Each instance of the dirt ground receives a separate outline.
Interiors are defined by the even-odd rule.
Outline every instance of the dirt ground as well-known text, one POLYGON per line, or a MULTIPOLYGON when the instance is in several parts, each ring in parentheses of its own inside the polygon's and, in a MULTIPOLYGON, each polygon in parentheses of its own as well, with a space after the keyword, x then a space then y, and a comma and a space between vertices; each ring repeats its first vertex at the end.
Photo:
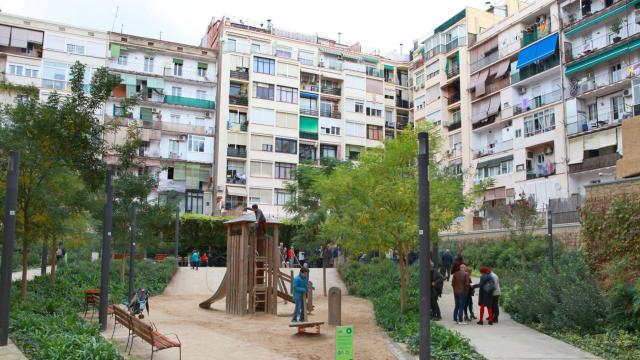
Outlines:
MULTIPOLYGON (((191 283, 203 277, 203 272, 195 273, 188 269, 181 269, 164 295, 155 296, 150 299, 151 313, 146 319, 152 321, 161 333, 174 333, 178 335, 183 345, 182 351, 183 359, 253 359, 257 360, 284 359, 317 360, 335 359, 335 327, 322 324, 320 335, 301 336, 296 334, 296 328, 289 328, 290 315, 293 309, 293 304, 280 301, 278 307, 279 316, 258 314, 241 317, 229 315, 224 312, 225 300, 214 303, 211 310, 200 309, 197 305, 211 294, 208 289, 192 291, 191 283), (182 287, 185 290, 182 295, 177 295, 182 287), (174 282, 184 282, 185 288, 174 282), (193 294, 193 292, 203 292, 206 294, 193 294)), ((371 303, 366 300, 347 295, 342 298, 342 323, 354 326, 354 344, 355 358, 372 360, 395 359, 375 323, 371 303)), ((310 318, 311 321, 328 321, 327 301, 320 290, 314 294, 315 309, 310 318)), ((133 345, 132 358, 149 358, 151 351, 150 346, 137 339, 133 345)), ((153 359, 177 359, 178 349, 168 349, 155 354, 153 359)), ((115 338, 123 350, 128 332, 122 328, 117 326, 115 338)), ((209 275, 204 276, 205 282, 218 282, 221 277, 218 268, 209 275)), ((110 337, 113 326, 111 322, 104 336, 110 337)))

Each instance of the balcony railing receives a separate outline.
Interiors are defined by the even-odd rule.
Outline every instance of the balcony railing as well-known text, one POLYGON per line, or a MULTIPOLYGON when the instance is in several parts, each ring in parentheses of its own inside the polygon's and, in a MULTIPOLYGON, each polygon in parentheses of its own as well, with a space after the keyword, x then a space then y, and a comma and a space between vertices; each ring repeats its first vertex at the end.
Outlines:
POLYGON ((230 70, 230 77, 233 78, 245 80, 249 80, 249 72, 247 71, 242 71, 230 70))
POLYGON ((494 80, 490 82, 485 85, 485 91, 482 95, 478 95, 474 92, 472 96, 472 100, 477 100, 475 99, 481 98, 501 90, 509 86, 510 86, 510 78, 506 77, 496 81, 494 80))
POLYGON ((607 86, 614 84, 627 79, 630 79, 634 76, 625 70, 629 67, 623 62, 620 69, 612 72, 603 71, 594 75, 596 76, 584 77, 575 81, 575 83, 571 84, 570 91, 570 96, 578 96, 598 89, 607 86))
POLYGON ((305 132, 301 131, 299 133, 299 137, 302 139, 318 140, 318 133, 305 132))
POLYGON ((231 105, 248 106, 248 98, 245 96, 234 96, 230 95, 229 98, 229 104, 231 105))
POLYGON ((447 98, 447 101, 448 105, 451 105, 456 103, 460 101, 460 94, 458 93, 456 93, 447 98))
POLYGON ((335 87, 322 86, 321 88, 321 92, 324 94, 339 96, 341 95, 341 88, 335 87))
POLYGON ((561 90, 557 90, 550 93, 544 94, 524 101, 520 104, 513 106, 513 115, 517 115, 525 112, 533 110, 552 103, 561 100, 561 90))
POLYGON ((461 127, 461 114, 458 110, 458 112, 453 113, 451 117, 450 118, 445 120, 444 125, 450 131, 457 129, 461 127))
POLYGON ((412 107, 412 104, 407 100, 396 99, 396 107, 405 108, 407 109, 412 107))
POLYGON ((465 37, 461 37, 454 39, 445 45, 445 52, 448 52, 460 46, 464 46, 467 42, 467 38, 465 37))
POLYGON ((246 183, 246 178, 244 175, 238 176, 231 176, 227 175, 226 180, 227 183, 230 184, 240 184, 245 185, 246 183))
POLYGON ((227 156, 233 157, 246 158, 247 154, 247 150, 244 148, 238 148, 228 147, 227 150, 227 156))
POLYGON ((566 62, 568 63, 586 56, 622 45, 626 44, 630 38, 638 39, 637 35, 640 31, 640 25, 630 22, 627 26, 623 26, 619 33, 613 33, 607 30, 607 34, 591 38, 590 40, 582 43, 575 43, 573 47, 570 47, 565 50, 565 54, 566 62))
POLYGON ((533 25, 531 31, 524 30, 522 33, 521 43, 521 47, 524 47, 550 34, 551 32, 551 28, 550 24, 546 23, 545 29, 541 31, 539 25, 533 25))
POLYGON ((318 92, 319 90, 319 88, 317 84, 305 83, 301 83, 300 87, 301 89, 302 90, 307 91, 318 92))
POLYGON ((570 30, 568 29, 587 22, 591 19, 596 19, 617 9, 622 6, 626 6, 632 2, 631 0, 627 1, 621 1, 611 2, 611 4, 607 6, 606 1, 602 1, 603 8, 594 12, 592 12, 590 8, 584 8, 573 13, 564 16, 563 21, 565 30, 570 30))
POLYGON ((228 130, 239 131, 237 130, 244 132, 248 131, 248 127, 249 123, 248 121, 245 121, 241 123, 230 121, 229 120, 227 124, 227 128, 228 130))
POLYGON ((551 176, 556 174, 556 163, 548 161, 536 164, 535 168, 531 169, 527 169, 527 180, 535 179, 538 178, 551 176))
POLYGON ((470 68, 471 72, 473 72, 490 64, 494 62, 499 59, 500 55, 498 51, 495 51, 489 55, 472 63, 471 62, 470 68))
POLYGON ((596 113, 590 114, 567 114, 566 122, 567 124, 567 134, 571 135, 579 133, 592 131, 618 124, 624 119, 634 116, 631 109, 626 108, 616 109, 609 107, 599 108, 596 113))
POLYGON ((341 71, 342 69, 342 62, 329 60, 324 60, 326 61, 322 62, 319 63, 320 67, 322 67, 334 70, 341 71))
POLYGON ((300 108, 300 114, 304 115, 317 116, 318 116, 318 110, 316 109, 308 109, 300 108))
POLYGON ((368 76, 372 76, 382 78, 384 77, 384 72, 381 70, 375 68, 369 67, 368 67, 366 72, 368 76))
POLYGON ((341 117, 341 113, 338 111, 321 111, 320 114, 320 116, 325 117, 337 119, 340 119, 341 117))
POLYGON ((560 56, 556 54, 555 55, 545 59, 538 63, 533 64, 521 69, 516 73, 511 74, 511 83, 512 85, 523 80, 534 76, 559 65, 560 56))
POLYGON ((199 108, 206 109, 214 109, 215 105, 214 101, 184 97, 180 96, 164 95, 164 103, 168 104, 186 106, 199 108))
POLYGON ((454 77, 460 74, 460 67, 457 65, 450 67, 448 71, 447 72, 447 78, 449 79, 454 77))
POLYGON ((401 130, 408 126, 409 122, 410 121, 408 116, 397 115, 395 125, 396 123, 396 128, 401 130))
POLYGON ((615 166, 618 159, 622 157, 617 153, 612 153, 610 154, 602 155, 594 157, 588 158, 583 159, 582 163, 574 164, 569 164, 569 173, 577 173, 585 171, 594 170, 609 167, 615 166))
POLYGON ((497 142, 481 148, 473 152, 473 158, 475 159, 503 152, 513 149, 513 140, 508 140, 506 141, 497 142))
POLYGON ((386 120, 385 123, 385 127, 390 128, 394 128, 396 127, 396 123, 393 121, 386 120))

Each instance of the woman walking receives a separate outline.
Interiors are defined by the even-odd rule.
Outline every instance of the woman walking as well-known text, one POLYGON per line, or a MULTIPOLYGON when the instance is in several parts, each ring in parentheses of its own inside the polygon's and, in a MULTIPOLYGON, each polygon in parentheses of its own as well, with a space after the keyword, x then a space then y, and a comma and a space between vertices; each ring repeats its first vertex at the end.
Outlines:
POLYGON ((487 266, 482 266, 480 270, 482 275, 478 284, 473 285, 473 288, 479 288, 479 296, 480 316, 480 320, 476 323, 483 326, 484 324, 483 320, 484 316, 484 311, 486 306, 488 311, 488 315, 489 325, 493 325, 493 293, 495 289, 495 283, 490 270, 487 266))

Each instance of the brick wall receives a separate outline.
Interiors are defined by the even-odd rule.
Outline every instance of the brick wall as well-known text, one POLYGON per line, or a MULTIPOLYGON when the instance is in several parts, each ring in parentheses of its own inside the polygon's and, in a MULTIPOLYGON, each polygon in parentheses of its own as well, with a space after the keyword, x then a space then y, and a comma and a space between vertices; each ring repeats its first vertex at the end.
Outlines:
MULTIPOLYGON (((625 179, 605 183, 589 185, 585 186, 586 194, 585 199, 588 201, 595 198, 601 198, 608 199, 612 197, 612 196, 628 194, 640 194, 640 177, 633 178, 625 179)), ((640 151, 639 147, 638 151, 640 151)))

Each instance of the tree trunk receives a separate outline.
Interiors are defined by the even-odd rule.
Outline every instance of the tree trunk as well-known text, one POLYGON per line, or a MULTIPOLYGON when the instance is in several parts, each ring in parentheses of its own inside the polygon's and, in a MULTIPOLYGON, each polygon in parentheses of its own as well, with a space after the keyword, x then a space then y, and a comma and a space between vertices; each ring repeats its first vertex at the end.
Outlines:
POLYGON ((327 266, 328 258, 327 254, 328 250, 326 246, 323 246, 321 255, 322 255, 323 275, 323 294, 326 298, 327 294, 327 289, 326 270, 327 266))
POLYGON ((41 276, 45 276, 46 275, 47 263, 47 251, 48 249, 47 244, 46 237, 42 240, 43 242, 41 252, 41 276))
POLYGON ((52 244, 51 265, 51 269, 49 279, 49 283, 55 283, 56 279, 57 254, 56 256, 57 251, 56 240, 54 236, 52 239, 52 244))
POLYGON ((406 307, 407 286, 408 282, 407 265, 407 258, 405 254, 399 252, 399 265, 400 275, 401 291, 400 308, 401 312, 404 312, 406 307))

